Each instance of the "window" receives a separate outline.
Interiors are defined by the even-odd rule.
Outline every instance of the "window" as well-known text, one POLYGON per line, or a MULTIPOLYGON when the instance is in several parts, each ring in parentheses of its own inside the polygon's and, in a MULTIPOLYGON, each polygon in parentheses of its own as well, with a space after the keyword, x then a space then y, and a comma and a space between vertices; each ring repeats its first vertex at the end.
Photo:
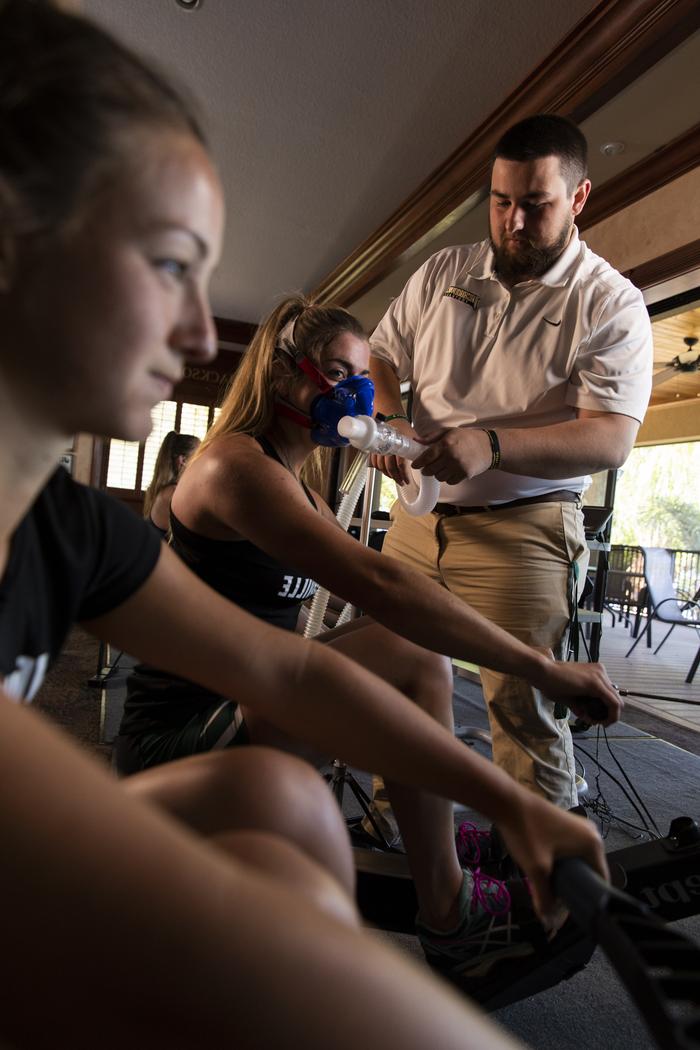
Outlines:
MULTIPOLYGON (((209 418, 210 410, 208 406, 202 405, 189 404, 185 403, 182 407, 179 431, 184 434, 191 434, 201 439, 204 437, 209 427, 209 418)), ((215 410, 215 414, 220 410, 215 410)))
POLYGON ((175 430, 181 433, 192 434, 202 439, 221 409, 193 403, 170 401, 162 401, 152 409, 153 430, 145 442, 130 442, 112 439, 108 446, 106 473, 106 488, 119 490, 134 499, 139 499, 150 483, 159 449, 168 431, 175 430))
POLYGON ((135 489, 138 465, 139 447, 138 442, 129 442, 112 439, 110 446, 106 486, 110 488, 135 489))

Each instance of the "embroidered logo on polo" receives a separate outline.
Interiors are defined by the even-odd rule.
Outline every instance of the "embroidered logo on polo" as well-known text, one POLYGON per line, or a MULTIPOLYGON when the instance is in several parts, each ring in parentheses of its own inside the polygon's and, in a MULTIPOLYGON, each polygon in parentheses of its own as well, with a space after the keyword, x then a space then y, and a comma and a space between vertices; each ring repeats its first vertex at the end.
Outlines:
POLYGON ((443 293, 443 297, 449 297, 466 304, 476 310, 479 304, 481 297, 473 292, 456 286, 451 286, 443 293))

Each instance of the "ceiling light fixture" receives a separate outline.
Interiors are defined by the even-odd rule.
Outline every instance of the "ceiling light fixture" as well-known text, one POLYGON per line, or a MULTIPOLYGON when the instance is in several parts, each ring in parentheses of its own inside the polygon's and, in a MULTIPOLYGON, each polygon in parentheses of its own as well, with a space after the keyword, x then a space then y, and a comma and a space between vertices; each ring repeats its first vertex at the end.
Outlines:
POLYGON ((612 141, 604 143, 600 147, 600 152, 604 155, 608 157, 619 155, 625 151, 626 145, 623 141, 612 141))
POLYGON ((201 6, 201 0, 175 0, 175 3, 180 7, 185 10, 190 11, 194 10, 201 6))

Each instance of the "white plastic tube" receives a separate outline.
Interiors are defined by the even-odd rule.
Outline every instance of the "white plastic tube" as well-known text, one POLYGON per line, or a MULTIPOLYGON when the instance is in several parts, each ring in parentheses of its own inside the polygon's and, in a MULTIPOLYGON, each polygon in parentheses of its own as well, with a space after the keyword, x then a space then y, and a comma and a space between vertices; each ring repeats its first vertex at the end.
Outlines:
MULTIPOLYGON (((343 497, 336 515, 339 524, 346 532, 349 527, 352 517, 366 482, 367 472, 366 467, 368 454, 358 458, 362 461, 353 465, 354 477, 348 490, 343 497)), ((313 638, 323 630, 323 622, 329 599, 330 593, 327 589, 319 588, 314 596, 309 611, 309 615, 304 630, 304 638, 313 638)), ((340 614, 337 624, 338 627, 349 619, 350 603, 348 603, 340 614)))
MULTIPOLYGON (((368 453, 375 453, 383 455, 395 455, 410 461, 418 457, 424 450, 424 446, 404 435, 385 422, 378 423, 369 416, 361 415, 355 417, 345 416, 338 422, 338 432, 356 448, 368 453)), ((440 489, 440 484, 435 477, 424 475, 420 472, 409 468, 413 481, 407 486, 397 486, 399 499, 409 514, 419 516, 430 512, 438 501, 440 489)))

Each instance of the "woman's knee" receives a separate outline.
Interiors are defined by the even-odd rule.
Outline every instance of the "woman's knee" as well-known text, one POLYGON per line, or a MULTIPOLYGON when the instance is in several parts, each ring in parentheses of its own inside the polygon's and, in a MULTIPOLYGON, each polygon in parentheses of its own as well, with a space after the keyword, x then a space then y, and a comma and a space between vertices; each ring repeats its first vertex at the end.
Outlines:
POLYGON ((294 844, 275 834, 256 831, 224 832, 211 838, 212 844, 230 856, 279 882, 286 888, 299 892, 321 910, 347 925, 357 926, 358 922, 357 910, 353 900, 347 890, 328 870, 304 853, 294 844))
POLYGON ((453 688, 452 666, 449 657, 413 645, 410 666, 407 670, 407 694, 426 711, 436 717, 440 717, 447 710, 451 711, 453 688))
POLYGON ((213 833, 229 826, 243 826, 246 817, 254 813, 259 817, 274 805, 279 809, 287 808, 286 799, 303 800, 307 805, 317 799, 320 806, 326 794, 322 780, 309 765, 292 755, 262 747, 248 747, 214 751, 163 764, 135 775, 123 783, 124 789, 163 806, 207 833, 213 833))
POLYGON ((354 880, 351 850, 343 817, 330 791, 317 771, 296 756, 269 748, 247 747, 189 757, 136 775, 123 782, 124 789, 159 806, 206 837, 244 830, 271 833, 289 841, 319 864, 330 871, 349 892, 354 880))
POLYGON ((396 687, 434 717, 442 719, 451 713, 453 686, 451 662, 448 657, 424 648, 372 621, 367 626, 344 638, 337 638, 337 648, 353 659, 396 687))

